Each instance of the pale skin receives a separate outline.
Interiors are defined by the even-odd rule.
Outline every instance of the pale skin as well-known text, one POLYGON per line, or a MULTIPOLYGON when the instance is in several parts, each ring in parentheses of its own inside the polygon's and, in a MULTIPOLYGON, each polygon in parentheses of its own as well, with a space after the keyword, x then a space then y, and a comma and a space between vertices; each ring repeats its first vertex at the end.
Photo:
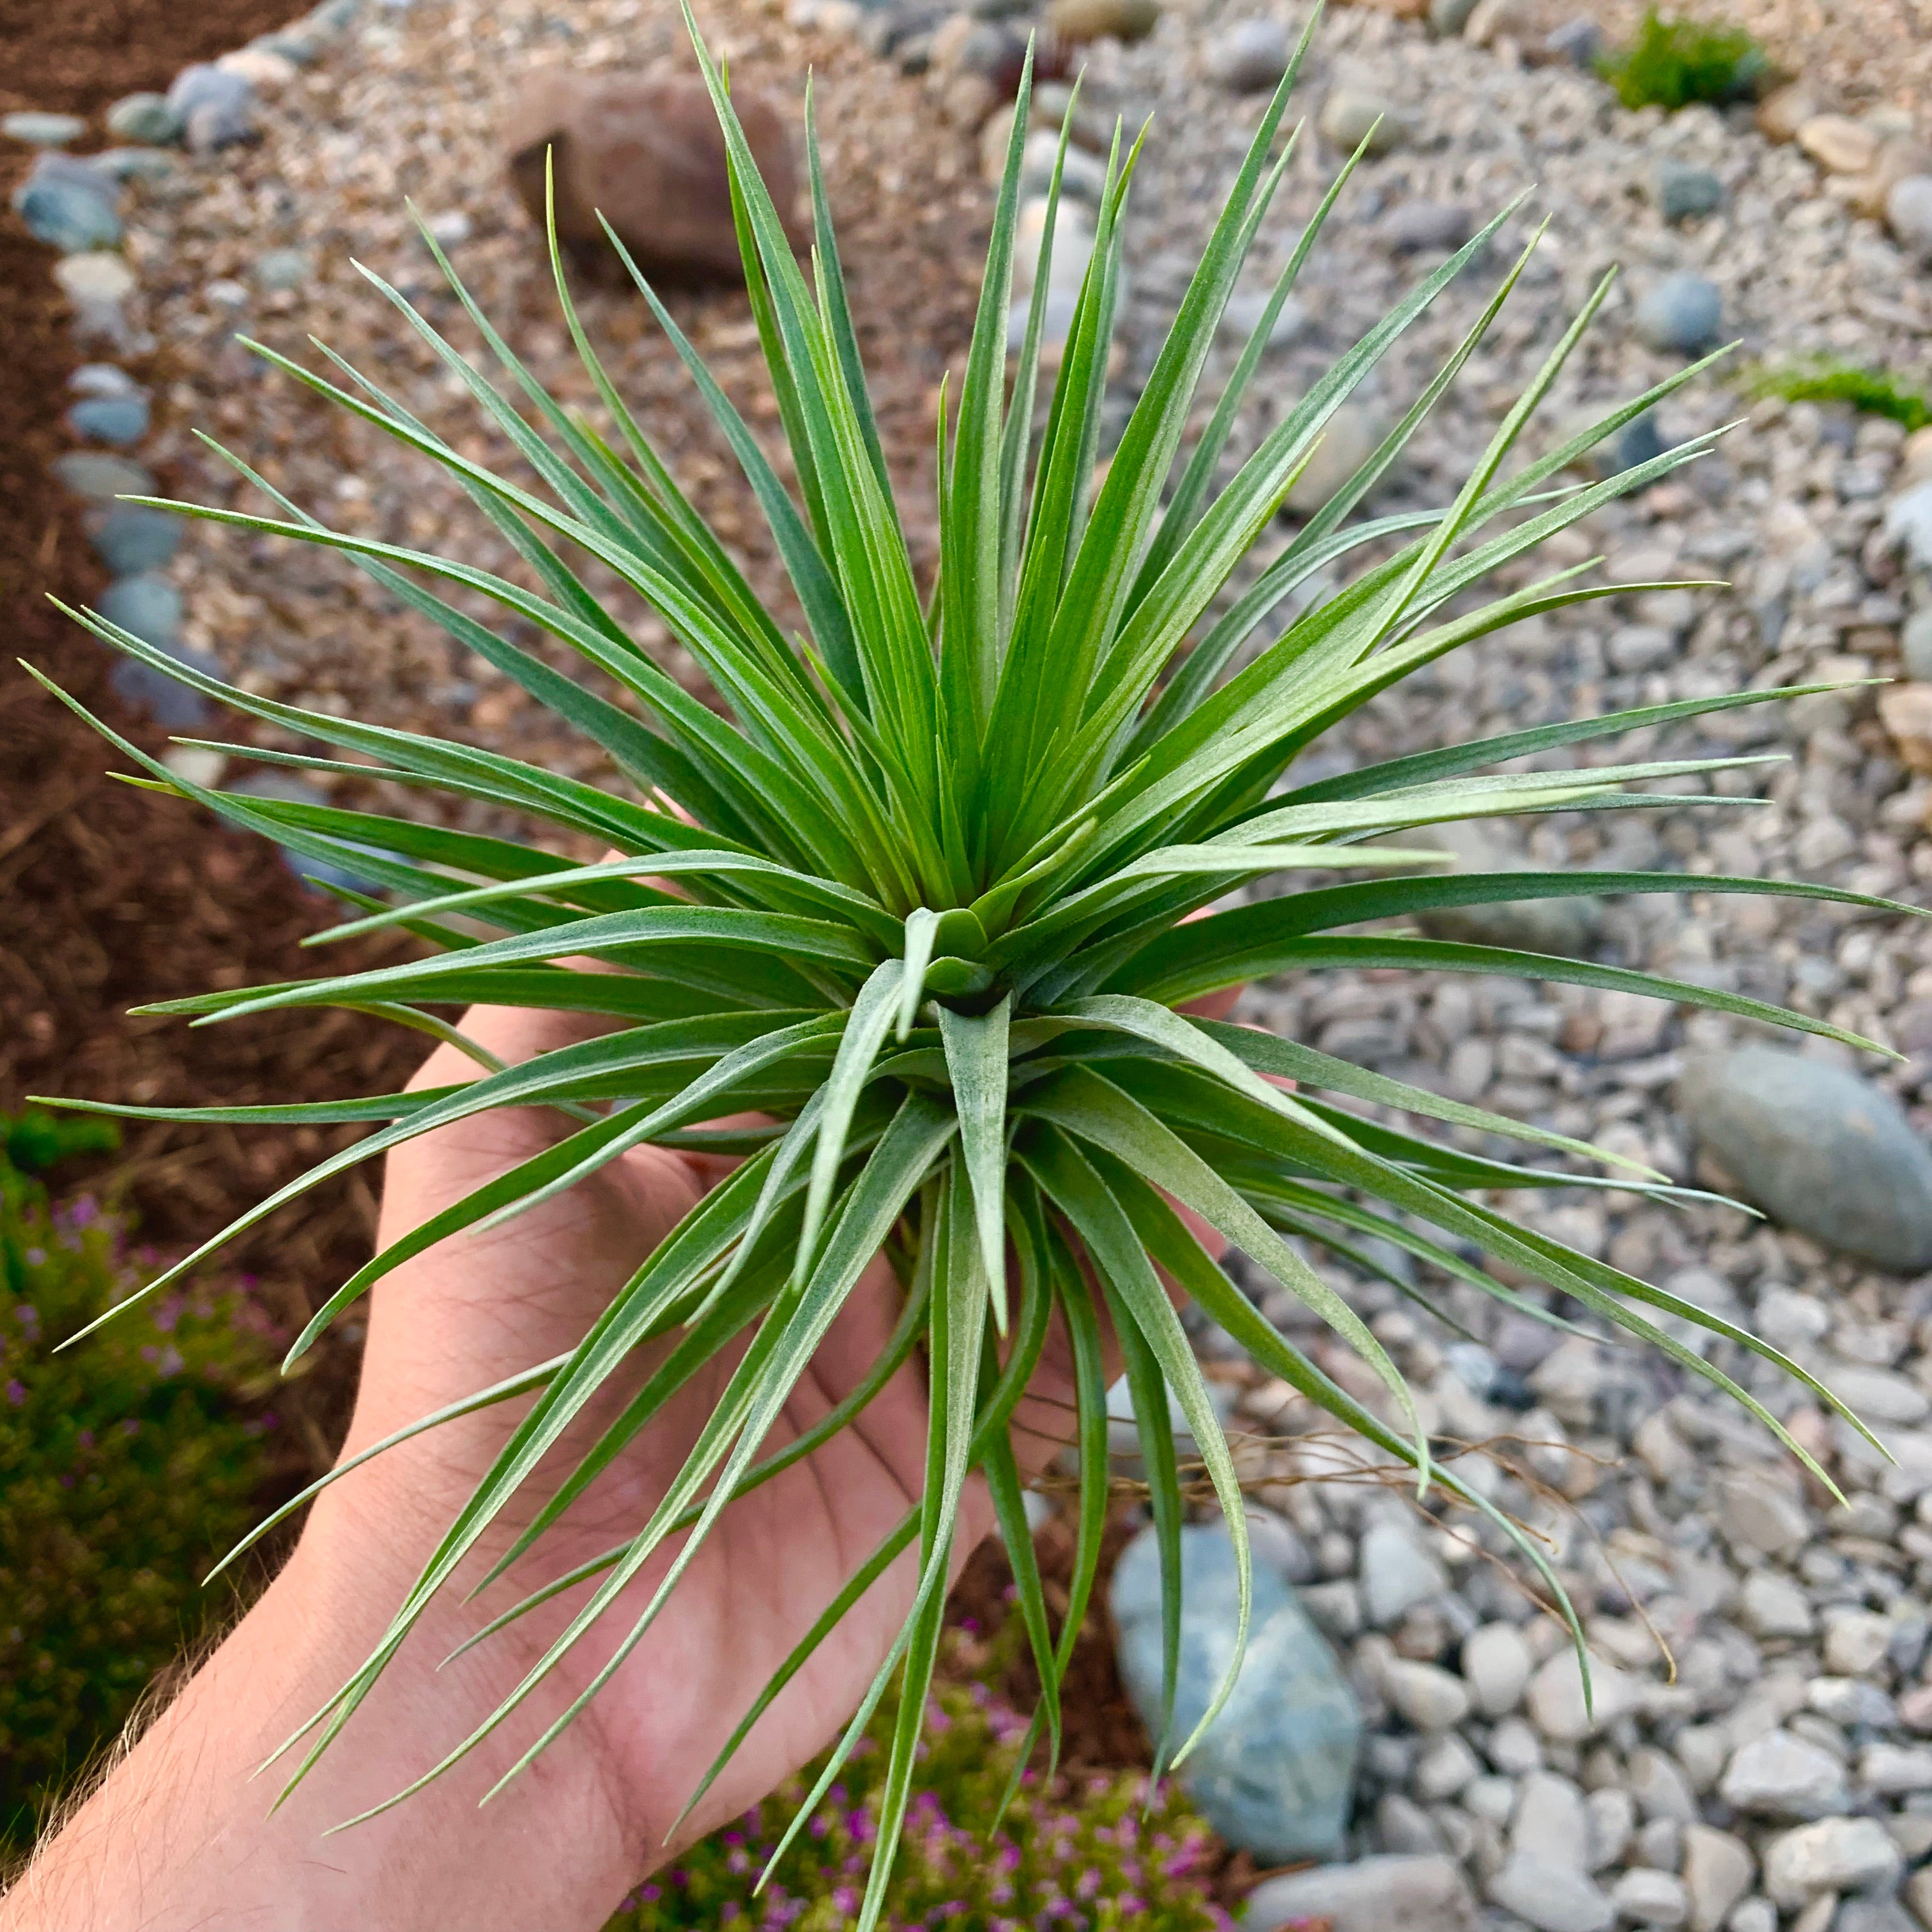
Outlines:
MULTIPOLYGON (((440 1670, 451 1650, 531 1589, 636 1532, 669 1484, 723 1383, 725 1365, 696 1380, 514 1568, 470 1604, 446 1591, 334 1744, 278 1810, 270 1807, 298 1755, 250 1775, 361 1664, 526 1404, 498 1406, 415 1438, 332 1485, 314 1504, 288 1563, 215 1652, 0 1902, 2 1932, 562 1932, 599 1928, 628 1890, 682 1846, 748 1808, 831 1740, 855 1708, 908 1613, 914 1583, 910 1552, 865 1597, 763 1718, 697 1811, 679 1824, 685 1802, 743 1712, 824 1606, 921 1491, 927 1395, 916 1359, 832 1442, 728 1509, 643 1641, 578 1720, 486 1808, 478 1802, 585 1684, 639 1612, 664 1563, 655 1564, 525 1706, 447 1774, 395 1808, 332 1837, 328 1828, 394 1795, 490 1714, 562 1628, 583 1591, 550 1604, 440 1670)), ((646 1148, 490 1233, 446 1241, 396 1270, 372 1294, 363 1374, 345 1456, 428 1413, 574 1346, 638 1262, 724 1172, 715 1158, 646 1148)), ((388 1157, 378 1239, 385 1244, 560 1134, 558 1116, 518 1111, 473 1118, 406 1144, 388 1157)), ((769 1452, 813 1425, 874 1360, 901 1300, 890 1268, 873 1262, 766 1440, 769 1452)), ((1057 1332, 1015 1420, 1022 1468, 1036 1472, 1069 1432, 1071 1368, 1057 1332)), ((475 1010, 464 1029, 505 1060, 519 1061, 585 1035, 587 1023, 552 1013, 475 1010)), ((538 1478, 569 1468, 636 1384, 606 1390, 538 1478)), ((990 1502, 976 1478, 964 1500, 958 1560, 994 1528, 990 1502)), ((527 1519, 512 1505, 458 1580, 475 1580, 527 1519)), ((440 1047, 412 1084, 437 1085, 474 1076, 472 1063, 440 1047)))

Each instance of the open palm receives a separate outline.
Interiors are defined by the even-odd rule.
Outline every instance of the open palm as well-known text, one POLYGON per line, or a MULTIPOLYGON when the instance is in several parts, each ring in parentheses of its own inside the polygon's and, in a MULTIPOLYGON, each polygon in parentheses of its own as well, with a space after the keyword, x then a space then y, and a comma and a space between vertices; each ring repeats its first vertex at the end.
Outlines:
MULTIPOLYGON (((920 1496, 926 1450, 928 1394, 916 1360, 897 1373, 849 1428, 727 1510, 638 1648, 566 1737, 595 1752, 644 1867, 662 1856, 664 1835, 748 1705, 839 1588, 920 1496)), ((493 1230, 442 1243, 388 1276, 374 1298, 363 1382, 346 1453, 576 1345, 640 1261, 724 1171, 715 1158, 644 1148, 608 1165, 588 1181, 493 1230)), ((635 1534, 668 1489, 720 1395, 733 1363, 720 1359, 687 1385, 525 1556, 466 1606, 452 1603, 415 1641, 459 1640, 537 1587, 635 1534)), ((916 1584, 916 1551, 902 1557, 780 1696, 678 1837, 685 1840, 747 1808, 826 1744, 856 1706, 905 1619, 916 1584)), ((399 1601, 416 1569, 489 1468, 524 1405, 514 1403, 464 1418, 398 1445, 337 1486, 319 1507, 384 1521, 398 1561, 389 1582, 399 1601)), ((407 1143, 390 1155, 380 1234, 383 1244, 560 1136, 556 1118, 526 1110, 475 1117, 407 1143)), ((899 1310, 902 1294, 888 1264, 875 1258, 796 1385, 763 1453, 776 1450, 821 1420, 879 1358, 899 1310)), ((479 1577, 628 1400, 656 1357, 606 1384, 486 1538, 472 1574, 479 1577)), ((578 1694, 642 1610, 675 1552, 666 1550, 617 1600, 601 1632, 566 1655, 543 1696, 506 1725, 524 1744, 578 1694)), ((584 1600, 586 1584, 495 1634, 473 1654, 506 1696, 584 1600)), ((579 1037, 584 1024, 561 1016, 493 1009, 471 1013, 464 1030, 506 1060, 520 1061, 579 1037)), ((1066 1355, 1052 1342, 1018 1420, 1016 1442, 1031 1474, 1051 1455, 1072 1392, 1066 1355)), ((969 1487, 958 1548, 962 1556, 992 1527, 991 1504, 977 1483, 969 1487)), ((447 1046, 430 1057, 412 1084, 437 1085, 474 1076, 472 1064, 447 1046)), ((398 1785, 427 1767, 398 1767, 398 1785)))

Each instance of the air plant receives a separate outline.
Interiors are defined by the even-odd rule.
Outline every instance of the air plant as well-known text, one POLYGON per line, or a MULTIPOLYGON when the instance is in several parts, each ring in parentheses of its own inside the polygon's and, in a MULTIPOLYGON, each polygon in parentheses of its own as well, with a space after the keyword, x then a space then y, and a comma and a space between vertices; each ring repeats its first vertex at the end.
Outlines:
POLYGON ((472 746, 299 709, 225 686, 92 614, 104 640, 211 698, 368 762, 220 747, 484 802, 616 855, 568 862, 537 844, 455 832, 422 818, 204 790, 116 739, 158 784, 387 895, 326 937, 400 926, 430 955, 338 977, 223 991, 154 1008, 205 1023, 333 1004, 461 1040, 436 1010, 466 1004, 571 1008, 615 1029, 457 1086, 312 1106, 104 1112, 212 1120, 382 1124, 236 1222, 233 1233, 351 1165, 485 1110, 541 1105, 563 1112, 568 1132, 442 1214, 333 1293, 297 1342, 297 1358, 365 1291, 427 1243, 520 1212, 631 1148, 704 1144, 742 1162, 637 1267, 580 1346, 430 1420, 534 1398, 368 1664, 323 1714, 305 1769, 514 1497, 531 1518, 514 1557, 695 1372, 739 1351, 710 1426, 650 1517, 600 1562, 538 1591, 589 1590, 533 1676, 484 1727, 514 1713, 669 1539, 683 1539, 642 1616, 628 1624, 590 1690, 531 1744, 526 1762, 574 1716, 646 1627, 731 1502, 845 1425, 901 1366, 922 1360, 930 1386, 924 1496, 823 1613, 748 1715, 725 1756, 812 1650, 902 1551, 916 1549, 919 1582, 904 1627, 824 1779, 896 1682, 876 1861, 860 1922, 876 1920, 910 1790, 962 1500, 976 1471, 990 1489, 1043 1690, 1035 1724, 1054 1743, 1059 1685, 1100 1558, 1110 1328, 1132 1387, 1166 1592, 1166 1693, 1175 1676, 1182 1506, 1169 1397, 1198 1443, 1246 1576, 1238 1474, 1178 1312, 1175 1291, 1270 1373, 1514 1540, 1581 1633, 1540 1547, 1451 1468, 1441 1466, 1400 1372, 1297 1238, 1384 1242, 1480 1292, 1530 1307, 1468 1256, 1478 1251, 1724 1390, 1828 1479, 1758 1399, 1672 1332, 1685 1322, 1778 1364, 1825 1402, 1810 1372, 1712 1312, 1512 1220, 1486 1194, 1557 1185, 1670 1194, 1664 1177, 1548 1128, 1516 1122, 1188 1004, 1252 977, 1366 968, 1510 976, 1621 990, 1871 1047, 1837 1027, 1712 987, 1590 962, 1421 937, 1402 922, 1435 909, 1585 893, 1778 892, 1886 911, 1908 909, 1818 885, 1704 874, 1526 869, 1445 874, 1403 831, 1452 820, 1692 802, 1656 788, 1749 760, 1696 759, 1569 765, 1570 748, 1781 695, 1772 691, 1700 698, 1542 726, 1324 776, 1306 754, 1358 708, 1408 674, 1504 626, 1650 586, 1608 585, 1570 568, 1480 602, 1474 592, 1544 539, 1674 472, 1710 446, 1702 436, 1608 479, 1566 479, 1593 447, 1692 379, 1698 363, 1506 474, 1505 466, 1611 285, 1607 277, 1562 334, 1448 507, 1351 520, 1484 339, 1528 259, 1527 248, 1432 379, 1367 461, 1297 525, 1277 521, 1324 427, 1400 334, 1480 258, 1517 203, 1423 278, 1220 478, 1238 410, 1352 160, 1297 242, 1211 414, 1188 430, 1228 298, 1294 150, 1271 159, 1294 68, 1268 106, 1142 392, 1104 469, 1097 464, 1124 213, 1142 150, 1117 131, 1094 224, 1094 248, 1045 405, 1046 275, 1009 371, 1006 337, 1030 82, 1022 82, 957 403, 941 402, 937 581, 922 587, 896 506, 847 301, 808 105, 814 251, 804 267, 733 115, 728 88, 692 27, 726 140, 748 290, 796 488, 790 488, 671 316, 624 257, 740 464, 796 596, 802 630, 791 635, 759 601, 615 389, 574 306, 553 244, 563 320, 616 429, 610 442, 553 400, 435 252, 506 380, 500 389, 404 298, 370 276, 538 480, 529 488, 494 474, 331 354, 329 374, 260 350, 277 368, 442 467, 529 567, 536 590, 461 562, 331 530, 231 457, 279 514, 172 505, 189 514, 333 548, 598 747, 599 784, 472 746), (1009 1418, 1055 1324, 1070 1336, 1078 1390, 1078 1558, 1057 1636, 1033 1555, 1009 1418), (902 1262, 904 1312, 874 1371, 818 1431, 761 1456, 773 1420, 866 1264, 884 1246, 902 1262), (1222 1270, 1178 1209, 1216 1231, 1354 1350, 1387 1388, 1386 1419, 1316 1366, 1222 1270), (664 1337, 680 1340, 572 1478, 524 1496, 539 1461, 610 1376, 664 1337), (605 565, 658 613, 716 686, 718 710, 676 682, 580 581, 561 545, 605 565), (476 592, 581 658, 568 676, 445 598, 476 592))

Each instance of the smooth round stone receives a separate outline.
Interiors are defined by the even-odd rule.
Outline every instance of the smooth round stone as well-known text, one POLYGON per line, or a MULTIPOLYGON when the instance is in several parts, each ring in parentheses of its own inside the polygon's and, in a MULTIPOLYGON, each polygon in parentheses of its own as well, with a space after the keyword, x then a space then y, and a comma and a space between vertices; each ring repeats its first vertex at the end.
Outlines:
POLYGON ((1398 254, 1438 250, 1454 250, 1466 244, 1473 231, 1474 220, 1471 211, 1456 204, 1417 199, 1400 204, 1381 220, 1379 232, 1386 244, 1398 254))
POLYGON ((110 685, 122 700, 166 730, 176 732, 200 730, 208 725, 214 715, 209 705, 196 691, 139 660, 123 657, 110 673, 110 685))
POLYGON ((1325 99, 1318 122, 1320 133, 1334 147, 1352 152, 1366 141, 1369 154, 1380 155, 1401 145, 1408 130, 1406 118, 1389 99, 1368 89, 1344 86, 1333 88, 1325 99))
POLYGON ((159 181, 173 173, 177 166, 177 157, 161 146, 136 146, 106 148, 89 158, 98 169, 118 182, 131 180, 159 181))
POLYGON ((247 74, 208 63, 195 63, 182 70, 170 88, 167 103, 182 117, 187 145, 195 153, 210 153, 226 146, 251 142, 258 134, 254 112, 256 95, 254 83, 247 74))
POLYGON ((1708 169, 1667 160, 1660 164, 1657 176, 1657 198, 1660 212, 1666 220, 1675 222, 1712 213, 1724 204, 1724 189, 1718 177, 1708 169))
POLYGON ((1274 88, 1286 72, 1292 49, 1286 26, 1279 20, 1262 18, 1240 21, 1218 38, 1208 50, 1206 64, 1212 76, 1222 85, 1236 92, 1258 92, 1274 88))
POLYGON ((139 442, 147 433, 150 420, 148 404, 144 397, 137 394, 86 397, 70 406, 64 418, 69 429, 78 436, 118 448, 125 448, 139 442))
POLYGON ((183 536, 183 520, 176 515, 138 504, 116 504, 91 523, 87 537, 90 544, 112 575, 118 578, 164 568, 178 551, 183 536))
POLYGON ((1665 278, 1638 302, 1633 316, 1638 337, 1653 349, 1690 355, 1714 345, 1722 328, 1722 299, 1716 284, 1696 274, 1684 271, 1665 278))
POLYGON ((296 25, 303 29, 329 38, 340 34, 353 23, 362 10, 362 0, 324 0, 296 25))
POLYGON ((1900 245, 1921 258, 1932 258, 1932 176, 1917 175, 1906 177, 1894 184, 1887 194, 1884 211, 1887 226, 1900 245))
POLYGON ((123 228, 116 207, 117 184, 87 163, 54 150, 41 153, 30 174, 14 191, 10 203, 34 238, 68 254, 116 247, 122 239, 123 228))
POLYGON ((283 292, 298 288, 310 278, 310 260, 307 251, 297 248, 280 248, 266 250, 256 260, 253 275, 256 286, 266 293, 283 292))
POLYGON ((209 62, 194 62, 178 73, 167 93, 167 101, 184 119, 203 107, 239 108, 251 106, 255 95, 254 83, 245 75, 209 62))
POLYGON ((122 255, 103 250, 91 250, 68 255, 54 268, 55 280, 68 298, 76 304, 115 304, 125 300, 138 286, 134 272, 122 255))
POLYGON ((1932 605, 1913 614, 1907 620, 1901 635, 1901 647, 1906 668, 1910 679, 1932 682, 1932 605))
POLYGON ((172 651, 179 645, 183 608, 180 592, 170 580, 155 572, 145 572, 115 580, 102 594, 96 607, 101 616, 160 650, 172 651))
POLYGON ((1553 61, 1562 62, 1586 71, 1594 69, 1604 46, 1603 28, 1594 19, 1580 16, 1554 28, 1546 36, 1544 44, 1546 54, 1553 61))
MULTIPOLYGON (((1267 1565, 1256 1566, 1249 1648, 1228 1703, 1177 1773, 1194 1803, 1225 1839, 1270 1864, 1336 1856, 1347 1823, 1362 1730, 1361 1716, 1338 1660, 1288 1586, 1267 1565)), ((1235 1556, 1225 1527, 1218 1522, 1183 1528, 1181 1630, 1174 1735, 1184 1737, 1203 1714, 1232 1655, 1238 1608, 1235 1556)), ((1136 1708, 1150 1730, 1160 1724, 1162 1677, 1161 1594, 1158 1551, 1151 1528, 1140 1532, 1120 1557, 1110 1589, 1121 1676, 1136 1708)))
POLYGON ((313 64, 320 56, 325 37, 316 33, 284 29, 262 34, 248 44, 248 50, 268 53, 278 57, 299 68, 313 64))
POLYGON ((1654 410, 1648 410, 1633 419, 1618 432, 1612 446, 1615 470, 1617 473, 1640 466, 1663 454, 1668 447, 1654 410))
MULTIPOLYGON (((292 772, 269 770, 250 774, 222 788, 233 797, 326 806, 331 801, 318 788, 292 772)), ((278 855, 288 871, 312 887, 368 890, 378 884, 367 875, 326 860, 304 854, 286 845, 278 845, 278 855)))
POLYGON ((1691 1061, 1678 1086, 1678 1104, 1695 1139, 1718 1159, 1746 1196, 1781 1221, 1834 1249, 1904 1275, 1932 1268, 1932 1156, 1892 1095, 1849 1071, 1802 1054, 1753 1045, 1691 1061))
POLYGON ((50 466, 56 479, 76 495, 88 500, 105 502, 120 496, 152 494, 155 480, 144 466, 125 458, 93 452, 71 452, 56 458, 50 466))
POLYGON ((86 133, 86 121, 71 114, 24 110, 0 116, 0 136, 32 146, 51 148, 65 147, 86 133))
POLYGON ((1079 44, 1109 36, 1127 42, 1140 40, 1152 32, 1161 14, 1158 0, 1050 0, 1046 14, 1046 25, 1064 40, 1079 44))
POLYGON ((298 64, 282 55, 253 44, 220 56, 216 64, 222 71, 241 76, 260 91, 272 91, 289 84, 298 72, 298 64))
POLYGON ((110 362, 85 364, 72 372, 68 380, 68 390, 78 395, 92 398, 142 396, 146 393, 124 370, 110 362))
POLYGON ((1436 33, 1444 37, 1460 36, 1477 6, 1478 0, 1430 0, 1428 14, 1429 25, 1436 33))
POLYGON ((142 146, 166 147, 178 144, 185 132, 184 116, 162 94, 142 91, 122 98, 110 106, 104 118, 107 131, 118 141, 142 146))

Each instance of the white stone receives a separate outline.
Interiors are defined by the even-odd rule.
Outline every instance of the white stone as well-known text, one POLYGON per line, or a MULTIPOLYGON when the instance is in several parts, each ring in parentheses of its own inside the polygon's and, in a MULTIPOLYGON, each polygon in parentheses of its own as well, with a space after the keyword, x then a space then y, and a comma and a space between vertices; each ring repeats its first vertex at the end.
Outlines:
POLYGON ((1418 1730, 1426 1731, 1446 1730, 1460 1723, 1468 1714, 1471 1700, 1462 1680, 1438 1666, 1398 1658, 1382 1666, 1380 1686, 1391 1708, 1418 1730))
POLYGON ((1635 1831, 1637 1808, 1630 1792, 1620 1786, 1608 1786, 1590 1792, 1585 1802, 1589 1822, 1588 1869, 1593 1872, 1622 1862, 1635 1831))
POLYGON ((1516 1852, 1489 1881, 1487 1894, 1492 1900, 1541 1932, 1606 1932, 1615 1922, 1615 1912, 1607 1897, 1586 1876, 1516 1852))
POLYGON ((1482 1766, 1469 1746, 1458 1736, 1450 1732, 1429 1744, 1418 1756, 1412 1777, 1415 1792, 1426 1802, 1439 1802, 1454 1797, 1482 1774, 1482 1766))
POLYGON ((1932 1928, 1932 1866, 1922 1867, 1909 1874, 1901 1890, 1906 1902, 1921 1924, 1932 1928))
POLYGON ((1500 1621, 1481 1626, 1465 1639, 1460 1658, 1462 1674, 1468 1684, 1476 1710, 1491 1718, 1505 1715, 1520 1705, 1534 1666, 1528 1643, 1517 1625, 1500 1621))
POLYGON ((1858 1762, 1858 1780, 1871 1790, 1888 1796, 1932 1790, 1932 1746, 1906 1746, 1876 1741, 1866 1747, 1858 1762))
POLYGON ((64 256, 53 267, 54 279, 69 300, 76 304, 117 304, 133 294, 138 284, 135 273, 122 256, 98 250, 64 256))
POLYGON ((1646 1820, 1664 1818, 1687 1822, 1697 1818, 1698 1810, 1694 1794, 1679 1766, 1666 1753, 1648 1745, 1630 1752, 1627 1764, 1628 1787, 1646 1820))
POLYGON ((1926 483, 1893 498, 1888 505, 1883 520, 1886 538, 1895 545, 1904 547, 1913 562, 1922 567, 1932 568, 1932 482, 1926 483))
POLYGON ((1790 1910, 1826 1893, 1874 1889, 1895 1882, 1903 1865, 1902 1855, 1892 1838, 1878 1821, 1868 1818, 1832 1817, 1798 1828, 1772 1840, 1764 1852, 1764 1889, 1773 1902, 1790 1910))
MULTIPOLYGON (((1052 251, 1047 263, 1046 279, 1050 290, 1072 292, 1078 290, 1094 248, 1095 234, 1077 204, 1063 202, 1056 212, 1052 251)), ((1048 206, 1045 197, 1034 197, 1021 206, 1016 225, 1012 286, 1016 297, 1030 296, 1039 274, 1048 206)))
POLYGON ((293 62, 269 49, 246 46, 220 56, 214 64, 220 70, 241 76, 260 91, 267 92, 285 86, 295 79, 298 70, 293 62))
POLYGON ((1796 1582, 1780 1571, 1760 1569, 1748 1574, 1741 1593, 1740 1618, 1747 1629, 1761 1638, 1801 1637, 1810 1634, 1816 1624, 1808 1598, 1796 1582))
POLYGON ((1605 1726, 1634 1710, 1640 1699, 1638 1682, 1592 1653, 1590 1658, 1591 1700, 1587 1702, 1580 1666, 1574 1648, 1566 1642, 1534 1672, 1527 1690, 1529 1717, 1543 1736, 1558 1742, 1578 1743, 1598 1733, 1605 1726))
POLYGON ((1822 1646, 1822 1657, 1826 1671, 1833 1675, 1861 1678, 1875 1670, 1885 1660, 1894 1628, 1888 1618, 1874 1612, 1855 1611, 1834 1616, 1828 1622, 1822 1646))
POLYGON ((1730 1539, 1774 1557, 1790 1553, 1802 1546, 1810 1534, 1810 1515, 1801 1500, 1764 1476, 1728 1478, 1718 1486, 1716 1519, 1730 1539))
POLYGON ((1384 1521, 1371 1526, 1362 1539, 1358 1559, 1358 1576, 1366 1617, 1372 1627, 1386 1629, 1399 1622, 1406 1612, 1442 1595, 1448 1586, 1444 1570, 1400 1523, 1384 1521))
POLYGON ((1819 1371, 1830 1388, 1861 1419, 1882 1434, 1880 1424, 1914 1426, 1932 1414, 1932 1397, 1908 1378, 1892 1370, 1860 1365, 1835 1363, 1819 1371))
POLYGON ((1490 1761, 1499 1772, 1518 1778, 1542 1767, 1544 1760, 1541 1742, 1531 1725, 1519 1717, 1508 1717, 1498 1723, 1491 1733, 1487 1752, 1490 1761))
POLYGON ((1513 1854, 1528 1856, 1581 1874, 1591 1868, 1591 1822, 1583 1792, 1571 1780, 1552 1771, 1540 1771, 1523 1779, 1511 1828, 1510 1844, 1513 1854))
POLYGON ((1622 1919, 1645 1926, 1676 1928, 1687 1924, 1690 1910, 1688 1890, 1682 1879, 1662 1870, 1638 1868, 1625 1871, 1612 1886, 1610 1893, 1611 1903, 1622 1919))
POLYGON ((1843 1766, 1828 1750, 1779 1728, 1744 1743, 1733 1754, 1718 1785, 1719 1796, 1737 1810, 1775 1817, 1813 1820, 1844 1808, 1850 1801, 1843 1766))
POLYGON ((1682 1873, 1689 1898, 1688 1924, 1691 1932, 1718 1932, 1726 1916, 1748 1889, 1755 1871, 1755 1861, 1744 1842, 1733 1834, 1700 1823, 1686 1826, 1682 1873))
POLYGON ((1475 1932, 1478 1912, 1463 1874, 1454 1858, 1438 1856, 1417 1857, 1370 1857, 1344 1865, 1325 1865, 1263 1880, 1250 1895, 1242 1917, 1245 1932, 1273 1932, 1288 1922, 1317 1917, 1327 1920, 1335 1932, 1475 1932))
POLYGON ((1900 248, 1922 259, 1932 255, 1932 176, 1909 176, 1894 184, 1887 194, 1885 211, 1886 223, 1900 248))

